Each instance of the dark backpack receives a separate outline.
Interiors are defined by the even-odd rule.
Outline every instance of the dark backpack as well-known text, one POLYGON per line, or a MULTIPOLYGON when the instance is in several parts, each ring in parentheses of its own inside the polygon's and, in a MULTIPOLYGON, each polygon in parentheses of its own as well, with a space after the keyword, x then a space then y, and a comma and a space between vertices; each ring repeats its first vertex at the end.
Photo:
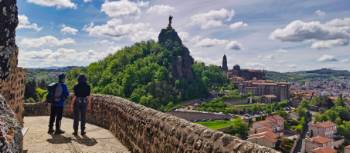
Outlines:
POLYGON ((58 83, 52 83, 48 85, 47 90, 48 88, 48 93, 46 99, 47 102, 50 103, 54 103, 55 101, 55 93, 58 83))

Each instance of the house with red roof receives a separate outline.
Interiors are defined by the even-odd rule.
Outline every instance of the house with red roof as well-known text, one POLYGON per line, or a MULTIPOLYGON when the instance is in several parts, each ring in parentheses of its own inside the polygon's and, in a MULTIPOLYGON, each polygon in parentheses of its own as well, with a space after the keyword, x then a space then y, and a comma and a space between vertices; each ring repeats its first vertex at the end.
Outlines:
POLYGON ((274 148, 277 141, 278 137, 276 134, 270 131, 264 131, 266 132, 262 132, 255 134, 249 135, 247 141, 248 141, 262 145, 267 147, 274 148))
POLYGON ((311 132, 312 136, 322 136, 330 138, 333 138, 335 133, 337 132, 336 124, 330 121, 326 121, 324 122, 320 122, 316 123, 311 126, 311 132))
MULTIPOLYGON (((315 136, 311 138, 305 138, 305 152, 309 153, 313 153, 315 150, 320 149, 321 149, 322 152, 322 148, 332 148, 333 150, 333 140, 329 138, 322 136, 315 136)), ((317 150, 319 151, 321 150, 317 150)))

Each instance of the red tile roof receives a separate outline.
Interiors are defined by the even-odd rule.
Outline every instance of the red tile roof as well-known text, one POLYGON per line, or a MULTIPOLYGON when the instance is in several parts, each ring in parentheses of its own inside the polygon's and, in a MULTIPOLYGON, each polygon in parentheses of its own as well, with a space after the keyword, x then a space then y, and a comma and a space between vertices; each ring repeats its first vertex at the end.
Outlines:
POLYGON ((314 127, 321 128, 329 128, 335 126, 336 126, 336 124, 330 121, 327 121, 323 122, 319 122, 313 125, 314 127))
POLYGON ((312 142, 320 144, 323 144, 331 142, 331 139, 321 136, 314 136, 316 137, 312 137, 311 140, 312 142))
POLYGON ((278 115, 274 115, 266 117, 265 121, 266 120, 269 120, 273 122, 282 121, 284 122, 284 118, 278 115))
POLYGON ((336 150, 330 147, 324 147, 322 148, 320 147, 315 149, 311 152, 316 153, 336 153, 336 150))
POLYGON ((269 141, 273 143, 276 143, 277 141, 277 135, 270 131, 265 131, 263 132, 251 135, 248 136, 248 139, 255 139, 264 138, 264 139, 269 141))

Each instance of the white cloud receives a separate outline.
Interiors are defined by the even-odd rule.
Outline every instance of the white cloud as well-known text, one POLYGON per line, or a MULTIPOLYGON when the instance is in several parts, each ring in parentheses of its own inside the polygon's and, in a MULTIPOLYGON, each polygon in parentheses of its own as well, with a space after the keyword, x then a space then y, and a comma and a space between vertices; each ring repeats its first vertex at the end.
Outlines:
POLYGON ((239 29, 245 27, 249 26, 248 25, 248 24, 242 21, 238 21, 240 22, 236 22, 229 25, 230 28, 233 29, 239 29))
POLYGON ((26 15, 18 15, 18 17, 19 23, 17 28, 20 29, 29 29, 37 31, 39 31, 43 28, 39 27, 36 23, 31 23, 26 15))
POLYGON ((76 4, 71 1, 73 0, 27 0, 27 2, 35 4, 42 6, 50 7, 63 8, 71 8, 75 9, 77 6, 76 4))
POLYGON ((275 30, 271 33, 270 38, 279 40, 283 41, 296 42, 309 41, 314 42, 311 47, 314 48, 324 48, 336 46, 343 46, 347 45, 349 40, 350 34, 350 18, 346 18, 344 19, 335 19, 331 21, 327 22, 323 24, 317 21, 305 22, 298 20, 294 21, 289 24, 284 28, 280 28, 275 30))
POLYGON ((141 11, 137 3, 126 0, 116 1, 107 1, 107 0, 102 4, 101 9, 101 11, 105 13, 110 17, 117 17, 131 15, 135 15, 140 13, 141 11))
POLYGON ((27 67, 31 67, 35 66, 31 63, 36 62, 35 67, 59 66, 73 66, 71 65, 82 66, 87 65, 93 62, 95 62, 104 58, 110 54, 118 50, 116 46, 114 49, 117 49, 112 51, 108 49, 109 50, 94 51, 96 50, 88 50, 80 51, 73 49, 68 48, 48 49, 35 50, 23 51, 19 53, 19 61, 21 66, 27 67))
POLYGON ((333 27, 339 27, 344 29, 342 30, 345 30, 349 32, 350 22, 350 18, 346 18, 342 19, 341 19, 338 18, 334 19, 326 23, 326 25, 333 27))
POLYGON ((349 41, 346 39, 335 39, 333 40, 327 40, 321 41, 317 41, 313 43, 312 44, 311 48, 318 49, 324 49, 331 48, 335 46, 345 46, 349 44, 349 41))
POLYGON ((225 49, 230 50, 240 50, 242 49, 242 45, 236 41, 233 41, 221 39, 217 39, 205 38, 202 39, 198 37, 196 38, 195 38, 191 41, 195 42, 195 46, 199 47, 208 48, 218 46, 225 46, 225 49))
POLYGON ((318 59, 319 62, 334 62, 338 61, 338 59, 331 55, 323 54, 325 55, 323 55, 319 58, 318 59))
POLYGON ((271 55, 259 55, 258 58, 263 61, 271 61, 275 59, 276 58, 275 55, 269 54, 271 55))
POLYGON ((242 46, 239 42, 235 41, 228 41, 228 43, 227 43, 225 48, 228 50, 241 50, 242 48, 242 46))
POLYGON ((101 36, 116 38, 127 38, 135 42, 145 40, 154 39, 156 38, 156 34, 148 23, 130 23, 124 24, 121 20, 117 19, 112 19, 108 21, 106 22, 108 23, 101 25, 94 25, 93 23, 84 27, 84 30, 89 33, 90 36, 100 37, 101 36))
POLYGON ((185 42, 189 41, 189 33, 185 32, 179 32, 178 34, 180 38, 183 42, 185 42))
POLYGON ((256 62, 247 62, 249 63, 245 63, 246 67, 250 69, 265 69, 266 65, 265 67, 265 64, 260 63, 256 62))
POLYGON ((291 64, 287 65, 289 68, 293 68, 293 69, 297 68, 297 65, 295 64, 291 64))
POLYGON ((219 10, 212 10, 206 13, 202 13, 196 14, 191 17, 192 23, 193 24, 198 25, 203 29, 207 29, 211 28, 218 27, 222 26, 224 23, 224 21, 230 21, 234 15, 234 10, 228 10, 223 8, 219 10))
POLYGON ((343 59, 339 61, 342 63, 348 63, 350 60, 348 59, 343 59))
POLYGON ((315 13, 317 16, 325 16, 327 14, 325 12, 320 10, 316 10, 315 13))
POLYGON ((151 14, 164 15, 168 15, 173 12, 175 12, 175 8, 171 6, 167 5, 155 5, 151 7, 147 10, 147 13, 151 14))
POLYGON ((284 49, 279 49, 275 51, 278 53, 288 53, 288 50, 284 49))
POLYGON ((19 44, 21 47, 30 48, 37 48, 45 46, 46 47, 54 47, 63 46, 71 44, 75 44, 75 40, 71 38, 59 39, 53 36, 49 35, 47 36, 45 36, 37 38, 23 38, 19 39, 19 44))
POLYGON ((75 29, 75 28, 64 25, 62 25, 62 27, 60 31, 64 34, 67 34, 76 35, 78 31, 78 29, 75 29))
POLYGON ((92 2, 92 0, 84 0, 85 3, 92 2))

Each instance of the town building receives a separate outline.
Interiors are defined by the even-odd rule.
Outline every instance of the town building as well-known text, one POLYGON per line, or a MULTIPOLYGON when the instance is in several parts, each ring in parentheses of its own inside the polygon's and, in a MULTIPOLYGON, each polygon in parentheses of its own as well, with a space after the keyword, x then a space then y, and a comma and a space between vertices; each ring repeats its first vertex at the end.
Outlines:
POLYGON ((305 152, 308 153, 312 153, 318 149, 326 148, 330 148, 333 149, 333 140, 329 138, 321 136, 315 136, 311 138, 305 138, 305 152))
POLYGON ((231 79, 234 83, 234 84, 239 90, 241 95, 250 95, 257 96, 268 97, 271 99, 282 100, 289 99, 289 90, 290 86, 289 83, 283 82, 275 82, 268 80, 253 80, 241 81, 237 81, 240 79, 235 78, 231 79), (273 98, 271 97, 274 96, 273 98))
POLYGON ((274 133, 278 136, 283 136, 284 124, 284 119, 278 115, 272 115, 274 116, 270 116, 266 117, 266 119, 262 121, 254 122, 249 132, 251 134, 255 134, 260 133, 266 131, 270 131, 274 133))
POLYGON ((265 72, 261 70, 245 69, 241 69, 239 65, 235 65, 234 67, 233 65, 233 69, 227 71, 227 74, 229 78, 236 77, 240 77, 244 79, 245 80, 264 80, 265 78, 265 72))
POLYGON ((262 145, 267 147, 274 148, 276 144, 278 136, 274 133, 270 131, 266 131, 259 133, 250 135, 248 136, 247 141, 248 141, 262 145))
POLYGON ((334 135, 337 131, 336 124, 330 121, 326 121, 324 122, 320 122, 316 123, 311 126, 311 131, 310 131, 312 136, 322 136, 327 137, 332 139, 334 136, 334 135))
POLYGON ((279 137, 283 136, 284 124, 284 119, 278 115, 274 115, 272 116, 267 116, 265 120, 261 121, 255 122, 250 129, 248 139, 246 140, 265 146, 274 148, 276 143, 279 137))

